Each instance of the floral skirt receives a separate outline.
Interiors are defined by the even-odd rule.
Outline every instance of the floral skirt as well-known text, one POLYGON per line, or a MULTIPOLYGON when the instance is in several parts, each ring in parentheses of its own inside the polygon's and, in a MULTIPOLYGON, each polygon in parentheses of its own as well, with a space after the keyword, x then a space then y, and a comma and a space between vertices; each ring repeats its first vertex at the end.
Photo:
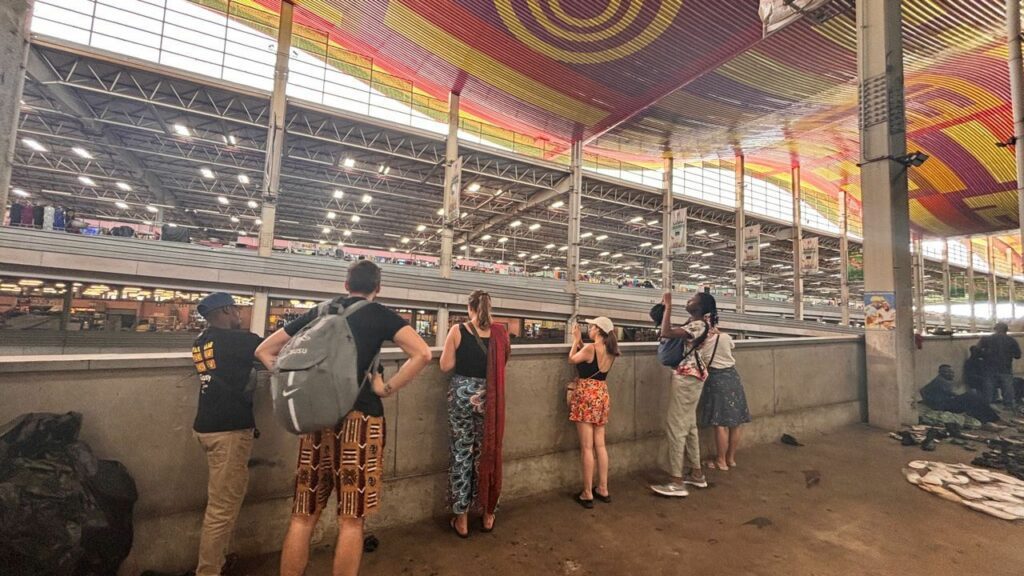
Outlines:
POLYGON ((602 426, 607 424, 610 408, 610 398, 605 381, 590 379, 579 379, 570 395, 569 402, 569 419, 573 422, 582 422, 602 426))
POLYGON ((733 367, 722 369, 710 369, 698 406, 699 422, 700 427, 716 426, 734 427, 751 421, 744 390, 738 372, 733 367))

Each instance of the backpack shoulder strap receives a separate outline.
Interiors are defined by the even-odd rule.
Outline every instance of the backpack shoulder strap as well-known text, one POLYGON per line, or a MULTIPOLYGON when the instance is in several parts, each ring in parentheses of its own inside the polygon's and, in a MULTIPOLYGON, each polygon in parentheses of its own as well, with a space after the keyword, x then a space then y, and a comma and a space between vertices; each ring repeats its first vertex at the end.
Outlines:
POLYGON ((476 328, 471 321, 465 324, 468 328, 482 352, 486 355, 488 350, 484 344, 476 328))
POLYGON ((359 310, 370 304, 370 302, 366 300, 361 300, 356 302, 355 302, 344 308, 342 316, 347 318, 359 310))

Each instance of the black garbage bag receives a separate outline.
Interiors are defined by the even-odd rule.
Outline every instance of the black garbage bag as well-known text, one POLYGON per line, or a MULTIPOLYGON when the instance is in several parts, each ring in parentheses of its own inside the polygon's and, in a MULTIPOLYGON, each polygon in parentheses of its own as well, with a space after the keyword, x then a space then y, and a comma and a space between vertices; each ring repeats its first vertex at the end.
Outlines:
POLYGON ((95 576, 114 574, 130 550, 132 539, 132 510, 137 497, 134 481, 122 465, 112 461, 98 461, 87 445, 77 440, 82 421, 81 414, 72 412, 64 415, 41 413, 23 415, 0 428, 0 566, 4 567, 3 573, 12 575, 95 576))

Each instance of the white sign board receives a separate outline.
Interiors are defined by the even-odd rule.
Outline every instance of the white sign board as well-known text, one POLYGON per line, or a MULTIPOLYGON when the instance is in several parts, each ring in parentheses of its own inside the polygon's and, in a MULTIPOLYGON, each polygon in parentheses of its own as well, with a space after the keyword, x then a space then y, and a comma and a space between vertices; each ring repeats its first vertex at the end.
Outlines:
POLYGON ((803 238, 800 242, 800 266, 802 274, 817 273, 819 270, 819 242, 816 236, 811 238, 803 238))
POLYGON ((673 256, 682 255, 687 253, 687 220, 688 208, 682 208, 671 211, 671 242, 669 248, 669 254, 673 256))
POLYGON ((760 237, 761 225, 746 226, 743 230, 743 250, 742 263, 745 267, 746 265, 755 266, 760 265, 760 237))

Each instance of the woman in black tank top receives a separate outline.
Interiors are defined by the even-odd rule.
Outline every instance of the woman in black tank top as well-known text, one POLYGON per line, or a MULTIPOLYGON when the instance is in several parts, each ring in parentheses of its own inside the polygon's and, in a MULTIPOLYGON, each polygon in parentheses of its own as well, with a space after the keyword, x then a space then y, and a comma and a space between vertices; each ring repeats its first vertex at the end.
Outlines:
POLYGON ((573 343, 569 355, 569 362, 576 367, 577 379, 568 386, 567 395, 571 421, 576 423, 580 444, 583 486, 581 493, 576 496, 576 501, 586 508, 592 508, 595 496, 606 503, 611 501, 608 489, 608 457, 605 445, 605 432, 610 406, 610 399, 606 383, 606 378, 619 352, 613 323, 606 316, 588 320, 588 334, 594 343, 583 345, 579 325, 573 326, 573 343), (597 488, 592 487, 596 461, 598 480, 597 488))

